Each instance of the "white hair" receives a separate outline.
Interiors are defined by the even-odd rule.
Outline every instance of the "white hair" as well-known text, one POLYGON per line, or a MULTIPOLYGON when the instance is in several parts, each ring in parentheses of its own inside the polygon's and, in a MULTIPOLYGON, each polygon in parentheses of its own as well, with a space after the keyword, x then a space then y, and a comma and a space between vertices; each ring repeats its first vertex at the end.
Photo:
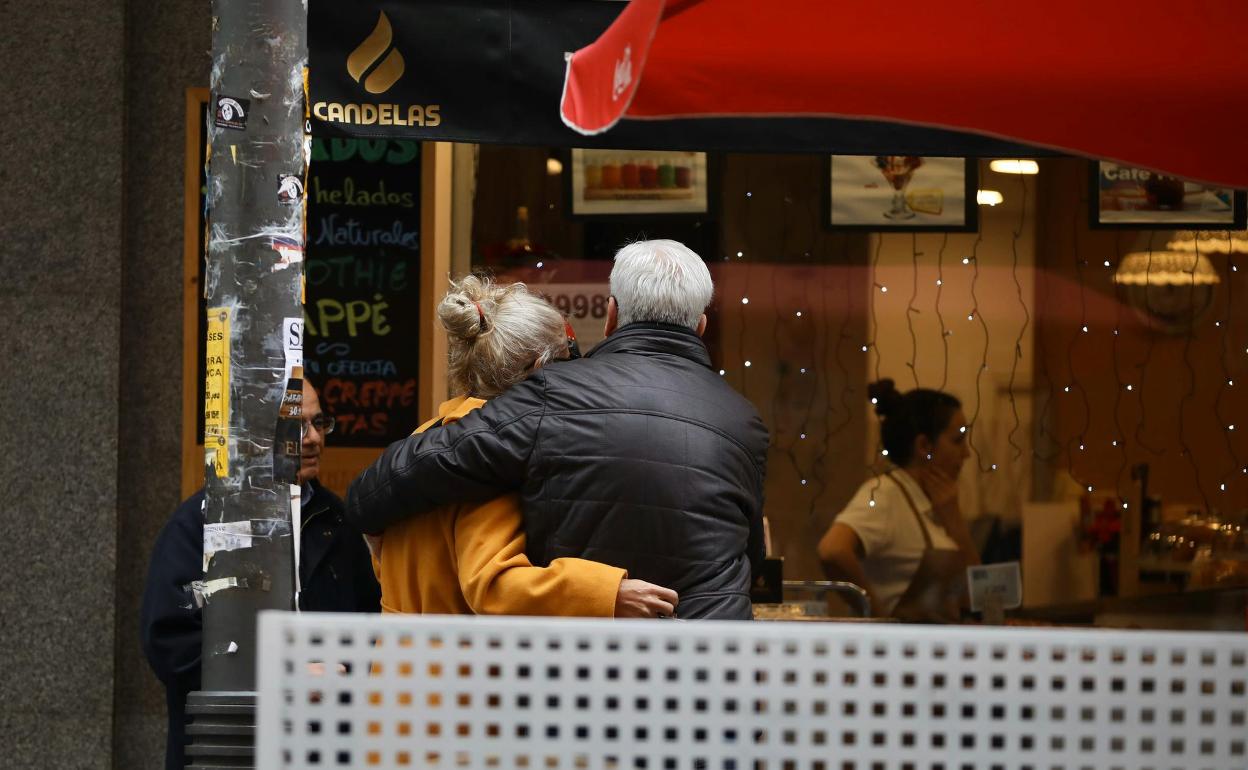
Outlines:
POLYGON ((682 243, 672 240, 649 240, 627 244, 616 253, 610 277, 610 290, 618 305, 618 325, 622 326, 636 322, 666 323, 696 330, 702 315, 712 299, 713 283, 707 266, 699 256, 682 243))

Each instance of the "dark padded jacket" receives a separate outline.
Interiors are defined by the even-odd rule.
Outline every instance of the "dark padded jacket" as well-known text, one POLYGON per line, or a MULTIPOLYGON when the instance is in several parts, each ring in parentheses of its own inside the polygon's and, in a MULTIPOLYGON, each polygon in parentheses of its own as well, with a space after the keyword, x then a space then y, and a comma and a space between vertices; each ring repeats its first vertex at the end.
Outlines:
MULTIPOLYGON (((202 610, 197 606, 190 584, 203 578, 203 493, 202 489, 181 504, 159 534, 152 551, 141 611, 141 644, 153 670, 166 688, 168 732, 165 768, 169 770, 185 767, 186 696, 201 686, 202 610)), ((300 608, 306 611, 380 612, 380 588, 373 574, 368 550, 360 534, 344 524, 342 500, 313 480, 314 493, 302 509, 300 577, 301 581, 300 608)))
POLYGON ((754 407, 712 370, 705 345, 691 330, 656 324, 629 324, 605 340, 583 360, 552 363, 456 423, 396 442, 351 485, 347 502, 347 519, 366 532, 377 533, 401 518, 449 504, 481 502, 514 490, 521 491, 530 559, 541 566, 558 557, 581 557, 628 569, 630 576, 674 589, 680 594, 679 617, 749 619, 751 569, 763 556, 761 515, 768 434, 754 407))

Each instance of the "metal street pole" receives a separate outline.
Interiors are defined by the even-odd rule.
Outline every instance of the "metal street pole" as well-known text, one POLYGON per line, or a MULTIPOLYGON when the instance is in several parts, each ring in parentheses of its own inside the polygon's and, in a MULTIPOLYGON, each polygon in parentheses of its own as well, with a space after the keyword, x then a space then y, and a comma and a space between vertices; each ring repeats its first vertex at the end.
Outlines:
POLYGON ((204 547, 202 674, 201 690, 188 698, 191 743, 187 752, 193 767, 250 767, 253 763, 257 611, 294 608, 296 584, 295 546, 300 512, 297 482, 301 421, 303 246, 306 167, 306 8, 303 0, 213 0, 213 57, 208 123, 207 220, 205 280, 207 319, 205 418, 206 485, 204 547))

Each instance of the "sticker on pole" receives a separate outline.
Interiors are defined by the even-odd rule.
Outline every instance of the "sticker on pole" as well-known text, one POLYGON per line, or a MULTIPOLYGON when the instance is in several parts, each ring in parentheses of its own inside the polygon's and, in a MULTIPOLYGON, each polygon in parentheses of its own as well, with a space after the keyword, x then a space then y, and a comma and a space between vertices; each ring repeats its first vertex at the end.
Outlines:
POLYGON ((278 236, 271 239, 270 244, 279 257, 272 267, 273 272, 295 265, 303 261, 303 248, 300 242, 292 238, 278 236))
POLYGON ((289 205, 297 203, 301 201, 304 193, 304 187, 301 179, 298 175, 290 174, 283 174, 278 177, 279 184, 278 189, 278 199, 280 203, 289 205))
POLYGON ((214 119, 216 127, 237 130, 245 130, 250 103, 248 99, 238 99, 226 96, 218 95, 215 100, 214 119))
POLYGON ((294 373, 297 369, 302 375, 303 359, 303 339, 304 321, 302 317, 288 317, 283 319, 283 345, 285 361, 285 370, 287 381, 296 375, 294 373))
POLYGON ((205 462, 214 468, 218 478, 229 477, 229 370, 230 312, 228 308, 209 308, 207 312, 206 362, 204 421, 205 462))

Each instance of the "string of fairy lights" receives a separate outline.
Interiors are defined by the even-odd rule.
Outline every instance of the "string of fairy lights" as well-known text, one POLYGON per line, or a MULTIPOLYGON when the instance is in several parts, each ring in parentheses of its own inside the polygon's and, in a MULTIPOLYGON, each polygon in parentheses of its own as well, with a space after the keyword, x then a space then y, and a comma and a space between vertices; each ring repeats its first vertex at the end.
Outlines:
POLYGON ((1070 477, 1086 489, 1088 493, 1094 492, 1094 486, 1081 480, 1075 468, 1076 453, 1074 447, 1080 455, 1086 451, 1086 433, 1090 426, 1092 413, 1090 400, 1086 389, 1076 373, 1075 353, 1079 340, 1090 332, 1087 322, 1087 300, 1086 293, 1087 285, 1083 269, 1088 265, 1080 252, 1080 224, 1077 218, 1072 218, 1072 251, 1078 287, 1080 313, 1077 327, 1072 331, 1072 338, 1067 347, 1067 361, 1069 384, 1064 387, 1065 393, 1076 392, 1081 400, 1082 418, 1079 429, 1067 442, 1067 467, 1070 477))
POLYGON ((937 257, 937 268, 936 289, 934 307, 938 323, 943 359, 941 380, 938 389, 942 391, 947 387, 949 371, 949 337, 952 333, 945 322, 941 307, 941 299, 944 283, 944 257, 949 238, 948 233, 943 233, 937 257))
POLYGON ((969 263, 972 268, 971 292, 972 308, 967 321, 978 321, 983 331, 983 345, 980 363, 975 374, 975 391, 976 399, 974 411, 969 420, 967 441, 975 458, 977 466, 981 472, 996 471, 996 465, 985 466, 981 450, 975 443, 976 433, 973 429, 979 418, 982 406, 982 378, 988 367, 988 355, 990 348, 990 332, 987 322, 980 309, 977 291, 977 287, 980 276, 980 269, 978 256, 980 246, 983 240, 984 227, 979 227, 976 232, 976 237, 969 257, 964 258, 964 263, 969 263))
MULTIPOLYGON (((1223 399, 1235 384, 1228 364, 1231 348, 1230 344, 1231 312, 1234 302, 1234 280, 1228 280, 1226 298, 1222 316, 1218 323, 1224 331, 1220 338, 1219 359, 1222 375, 1223 384, 1219 389, 1215 402, 1215 415, 1220 424, 1230 424, 1224 416, 1222 408, 1223 399)), ((1243 473, 1248 474, 1248 468, 1243 467, 1231 437, 1231 431, 1224 431, 1224 438, 1232 466, 1221 476, 1219 483, 1220 492, 1227 492, 1230 481, 1237 469, 1242 469, 1243 473)), ((1232 274, 1239 272, 1236 263, 1232 237, 1228 234, 1227 238, 1228 252, 1227 256, 1229 269, 1232 274)))
POLYGON ((919 388, 919 380, 917 368, 918 340, 914 325, 914 315, 919 312, 915 304, 919 289, 919 269, 918 260, 921 254, 918 248, 917 233, 911 233, 912 251, 912 291, 907 303, 906 312, 907 329, 911 342, 911 355, 907 364, 914 382, 915 389, 919 388))
MULTIPOLYGON (((1146 351, 1144 360, 1139 367, 1139 381, 1137 398, 1142 405, 1145 400, 1145 393, 1144 389, 1147 382, 1147 376, 1157 345, 1157 336, 1149 335, 1146 345, 1146 351)), ((1141 418, 1137 423, 1134 437, 1135 443, 1155 457, 1162 457, 1165 452, 1164 448, 1153 447, 1145 440, 1146 426, 1149 411, 1141 409, 1141 418)), ((1151 273, 1153 265, 1153 256, 1152 239, 1150 235, 1147 245, 1146 270, 1151 273)), ((1129 383, 1125 386, 1127 390, 1131 390, 1133 386, 1129 383)))
MULTIPOLYGON (((1115 477, 1115 494, 1126 505, 1126 496, 1123 492, 1123 476, 1129 474, 1130 465, 1123 428, 1121 422, 1121 407, 1124 394, 1130 391, 1131 386, 1122 380, 1119 356, 1123 303, 1115 303, 1115 317, 1113 334, 1111 341, 1111 365, 1114 381, 1113 434, 1111 441, 1111 448, 1116 449, 1121 459, 1120 465, 1115 477)), ((1115 239, 1115 257, 1120 260, 1122 252, 1121 231, 1115 239)), ((1106 260, 1103 265, 1110 270, 1118 269, 1110 260, 1106 260)))
MULTIPOLYGON (((750 310, 739 314, 731 351, 718 370, 748 398, 768 400, 773 417, 785 410, 793 417, 781 435, 773 434, 773 446, 803 488, 811 517, 840 474, 857 475, 864 466, 833 456, 833 447, 862 414, 860 382, 855 388, 853 355, 864 355, 873 382, 885 375, 879 307, 894 289, 880 272, 884 251, 894 254, 900 234, 873 233, 869 251, 866 301, 855 295, 856 282, 827 269, 792 291, 782 291, 780 264, 824 265, 834 253, 846 272, 861 238, 824 232, 819 200, 784 192, 780 208, 779 237, 764 245, 755 230, 765 224, 757 214, 762 203, 746 173, 738 246, 723 253, 723 262, 739 266, 730 285, 740 287, 739 296, 720 297, 722 303, 737 303, 750 310), (777 316, 770 324, 770 351, 758 349, 758 312, 750 303, 768 295, 777 316), (763 373, 750 374, 763 361, 778 366, 779 382, 772 388, 763 373), (769 286, 755 286, 756 266, 770 262, 769 286), (791 335, 810 342, 805 346, 791 344, 791 335), (865 308, 866 330, 859 326, 865 308)), ((1124 302, 1115 302, 1108 356, 1113 390, 1108 445, 1092 446, 1094 409, 1088 377, 1098 341, 1089 313, 1089 293, 1115 275, 1123 261, 1123 235, 1116 236, 1113 257, 1097 260, 1104 274, 1089 266, 1081 216, 1071 216, 1070 244, 1078 317, 1063 348, 1065 376, 1053 377, 1053 327, 1037 328, 1022 276, 1022 245, 1033 210, 1027 180, 1018 176, 1018 216, 1008 225, 1010 275, 1017 312, 990 320, 981 301, 985 229, 1004 220, 988 217, 959 259, 964 272, 956 281, 970 290, 966 318, 981 334, 959 345, 978 343, 967 442, 981 475, 996 472, 1001 462, 1065 463, 1066 474, 1086 493, 1095 493, 1110 478, 1088 469, 1088 458, 1105 458, 1110 449, 1118 460, 1110 490, 1126 508, 1132 474, 1132 444, 1153 456, 1165 456, 1167 449, 1151 445, 1147 404, 1153 377, 1174 375, 1153 370, 1158 335, 1143 335, 1144 359, 1127 360, 1123 346, 1124 302), (1003 362, 992 338, 1003 324, 1013 324, 1008 379, 994 391, 1008 403, 1008 412, 993 413, 1005 447, 991 449, 988 434, 974 430, 986 416, 985 378, 993 355, 1003 362), (1130 403, 1139 411, 1132 437, 1122 415, 1130 403), (1029 425, 1019 407, 1020 390, 1032 394, 1029 425), (1029 344, 1034 351, 1030 382, 1021 382, 1029 344), (1063 402, 1061 422, 1055 422, 1055 408, 1063 402)), ((1232 374, 1233 281, 1227 281, 1227 294, 1218 318, 1220 382, 1212 410, 1223 427, 1228 466, 1202 467, 1191 448, 1188 419, 1200 373, 1192 359, 1194 330, 1187 328, 1181 367, 1186 388, 1178 405, 1178 454, 1186 461, 1206 509, 1211 507, 1203 482, 1206 474, 1214 473, 1219 492, 1231 490, 1236 474, 1248 474, 1232 440, 1235 426, 1228 412, 1236 382, 1232 374)), ((948 323, 948 264, 951 236, 942 232, 930 245, 916 233, 908 233, 911 288, 904 305, 908 355, 902 362, 914 387, 925 387, 918 360, 923 355, 927 371, 935 371, 934 349, 920 344, 918 325, 927 310, 921 304, 924 265, 934 256, 935 298, 932 310, 940 341, 939 391, 947 389, 951 378, 951 343, 957 327, 948 323)), ((1036 269, 1032 302, 1052 305, 1055 282, 1036 269)), ((876 473, 888 454, 878 433, 864 470, 881 483, 876 473)), ((1228 248, 1227 270, 1239 272, 1233 248, 1228 248)), ((994 291, 993 306, 1001 314, 1001 298, 994 291)), ((1148 247, 1148 270, 1152 268, 1152 243, 1148 247)))
MULTIPOLYGON (((1186 371, 1188 387, 1179 403, 1178 412, 1180 455, 1186 459, 1191 469, 1205 509, 1209 509, 1209 500, 1201 482, 1201 470, 1187 441, 1186 420, 1186 407, 1196 393, 1196 371, 1190 360, 1191 349, 1194 338, 1194 324, 1190 324, 1185 331, 1182 358, 1186 371)), ((1189 275, 1188 298, 1189 304, 1195 301, 1195 273, 1197 261, 1193 260, 1189 275)), ((1233 431, 1233 424, 1229 429, 1233 431)))
POLYGON ((1017 176, 1021 202, 1019 209, 1018 226, 1013 230, 1011 240, 1011 277, 1015 287, 1018 303, 1024 319, 1015 342, 1010 374, 1007 386, 1007 391, 1013 422, 1007 437, 1007 442, 1013 451, 1012 462, 1018 462, 1023 456, 1023 448, 1015 442, 1015 436, 1021 427, 1022 421, 1018 408, 1015 390, 1018 368, 1024 357, 1023 344, 1031 322, 1031 315, 1024 298, 1022 284, 1019 277, 1019 245, 1026 223, 1028 188, 1022 175, 1017 176))

